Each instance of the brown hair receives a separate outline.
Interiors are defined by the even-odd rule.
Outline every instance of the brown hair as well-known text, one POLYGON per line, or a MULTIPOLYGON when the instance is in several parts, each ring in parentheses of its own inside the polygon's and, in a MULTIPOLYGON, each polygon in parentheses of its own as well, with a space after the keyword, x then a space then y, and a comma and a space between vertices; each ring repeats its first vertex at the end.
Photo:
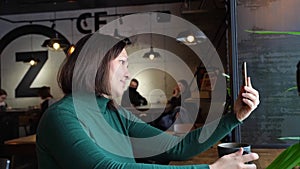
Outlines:
POLYGON ((76 61, 81 50, 84 45, 91 36, 93 34, 88 34, 82 38, 76 43, 74 52, 65 59, 64 62, 61 67, 58 74, 58 82, 59 86, 65 94, 69 94, 72 93, 72 85, 73 71, 75 67, 76 63, 76 61))
POLYGON ((46 86, 44 86, 40 88, 39 87, 38 94, 41 98, 42 99, 44 99, 48 97, 54 98, 53 97, 50 92, 50 87, 46 86))
POLYGON ((96 94, 102 94, 111 95, 110 89, 110 85, 107 83, 102 83, 105 82, 109 82, 109 75, 110 65, 109 63, 110 61, 115 59, 122 51, 125 47, 126 45, 127 44, 122 41, 120 41, 107 52, 102 61, 101 68, 100 67, 97 71, 95 82, 95 90, 96 94), (98 85, 98 84, 102 84, 103 85, 98 85))
POLYGON ((7 97, 7 92, 5 90, 1 89, 0 90, 0 97, 2 95, 6 95, 7 97))
POLYGON ((133 78, 133 79, 130 80, 134 82, 137 84, 137 88, 139 84, 139 83, 137 79, 133 78))
MULTIPOLYGON (((89 34, 79 40, 75 47, 75 51, 65 60, 59 72, 58 77, 58 82, 60 87, 65 94, 71 94, 73 81, 75 80, 79 80, 78 83, 82 83, 83 88, 79 89, 86 91, 93 92, 97 95, 101 95, 103 94, 110 95, 109 72, 110 67, 109 65, 110 61, 116 58, 130 41, 127 39, 119 41, 109 36, 96 33, 94 34, 89 34), (85 64, 80 71, 76 72, 75 67, 78 60, 78 56, 85 57, 82 59, 91 59, 87 61, 93 63, 95 58, 96 72, 95 81, 87 80, 93 76, 93 65, 85 64), (104 56, 100 63, 97 63, 97 59, 94 57, 101 57, 102 48, 101 44, 107 46, 103 46, 103 51, 112 41, 114 44, 108 51, 104 56), (83 75, 74 76, 74 72, 78 73, 85 72, 81 74, 83 75), (90 83, 95 82, 95 85, 90 83), (111 42, 105 42, 109 40, 111 42), (95 88, 91 88, 92 85, 95 88)), ((76 86, 78 82, 76 81, 76 86)))

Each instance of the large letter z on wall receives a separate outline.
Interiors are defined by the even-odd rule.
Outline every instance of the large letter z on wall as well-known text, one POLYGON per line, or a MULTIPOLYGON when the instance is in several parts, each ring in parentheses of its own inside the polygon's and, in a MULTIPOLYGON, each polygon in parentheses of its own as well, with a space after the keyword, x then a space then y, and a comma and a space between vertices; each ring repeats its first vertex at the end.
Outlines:
POLYGON ((21 97, 34 97, 38 96, 37 93, 38 88, 30 88, 31 85, 34 80, 40 71, 47 60, 48 58, 48 51, 36 51, 34 52, 17 52, 16 55, 16 62, 22 62, 27 63, 30 67, 20 82, 15 90, 15 96, 16 98, 21 97))

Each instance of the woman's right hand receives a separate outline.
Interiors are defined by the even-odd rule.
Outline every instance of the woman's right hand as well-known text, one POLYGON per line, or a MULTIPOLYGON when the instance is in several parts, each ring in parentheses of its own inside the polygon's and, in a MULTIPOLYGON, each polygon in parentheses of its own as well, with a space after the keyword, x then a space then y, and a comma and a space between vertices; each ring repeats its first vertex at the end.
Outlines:
POLYGON ((243 148, 240 148, 240 150, 234 153, 226 155, 217 160, 216 162, 210 165, 209 164, 210 169, 256 169, 256 165, 254 164, 244 164, 258 159, 259 158, 258 154, 254 153, 247 154, 243 155, 243 148))
POLYGON ((239 121, 243 121, 245 119, 256 109, 260 102, 259 97, 259 92, 252 87, 251 81, 250 77, 247 78, 248 82, 248 86, 245 86, 242 88, 241 89, 237 99, 234 104, 234 111, 236 114, 236 116, 239 121))

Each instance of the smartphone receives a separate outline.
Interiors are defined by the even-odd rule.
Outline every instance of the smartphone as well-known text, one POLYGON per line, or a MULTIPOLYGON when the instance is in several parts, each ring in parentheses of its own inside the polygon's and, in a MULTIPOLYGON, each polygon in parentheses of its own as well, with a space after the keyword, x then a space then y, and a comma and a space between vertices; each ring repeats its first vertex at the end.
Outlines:
POLYGON ((243 76, 244 80, 243 78, 244 82, 244 86, 248 86, 247 76, 248 78, 247 73, 247 63, 245 62, 243 62, 243 66, 242 70, 243 68, 242 74, 243 72, 243 76))

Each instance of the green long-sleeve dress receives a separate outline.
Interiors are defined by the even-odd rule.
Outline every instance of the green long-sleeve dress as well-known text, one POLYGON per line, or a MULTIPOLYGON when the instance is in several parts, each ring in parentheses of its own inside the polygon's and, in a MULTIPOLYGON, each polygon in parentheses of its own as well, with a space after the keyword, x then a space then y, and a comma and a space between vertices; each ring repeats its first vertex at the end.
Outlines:
POLYGON ((173 136, 163 132, 145 123, 135 116, 121 107, 116 112, 108 108, 109 99, 102 97, 96 97, 93 99, 76 99, 82 96, 67 95, 50 107, 44 114, 40 121, 37 133, 37 153, 39 169, 166 169, 164 168, 173 169, 205 169, 209 168, 207 164, 192 165, 186 166, 177 166, 153 164, 144 164, 135 162, 135 157, 163 161, 176 160, 185 160, 202 152, 209 148, 221 139, 240 123, 236 118, 234 114, 228 114, 221 118, 218 126, 209 138, 203 142, 199 140, 200 132, 207 133, 213 127, 200 128, 191 132, 184 137, 173 136))

